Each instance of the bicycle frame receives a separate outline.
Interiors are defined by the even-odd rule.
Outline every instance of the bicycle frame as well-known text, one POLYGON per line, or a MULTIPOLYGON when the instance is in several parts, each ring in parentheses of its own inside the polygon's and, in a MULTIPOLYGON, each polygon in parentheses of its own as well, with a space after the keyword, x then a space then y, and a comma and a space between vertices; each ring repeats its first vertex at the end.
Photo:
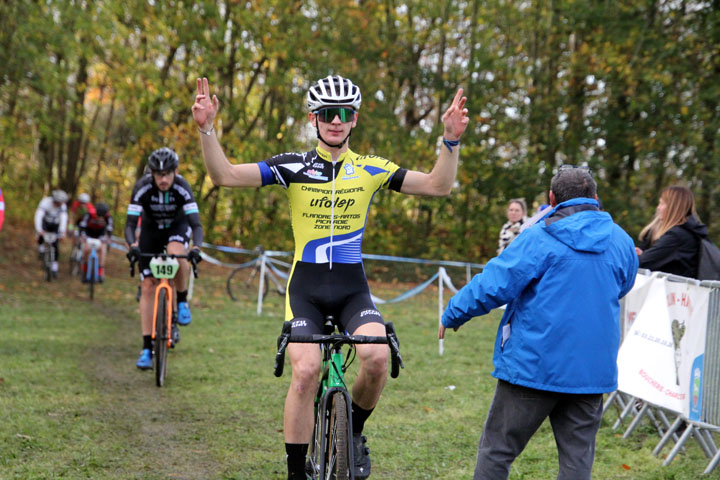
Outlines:
MULTIPOLYGON (((153 311, 152 340, 156 341, 157 312, 161 294, 165 295, 166 301, 165 305, 170 306, 170 308, 166 308, 166 318, 167 332, 171 332, 172 322, 172 315, 176 308, 173 302, 173 288, 168 279, 163 278, 155 288, 154 303, 153 311)), ((172 345, 172 335, 168 334, 167 345, 169 349, 172 345)))

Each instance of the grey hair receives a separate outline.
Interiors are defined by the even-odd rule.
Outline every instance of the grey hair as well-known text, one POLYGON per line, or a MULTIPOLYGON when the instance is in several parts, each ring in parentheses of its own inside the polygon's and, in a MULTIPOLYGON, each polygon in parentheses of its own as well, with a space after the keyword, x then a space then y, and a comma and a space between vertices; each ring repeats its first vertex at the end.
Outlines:
POLYGON ((587 170, 576 168, 562 169, 554 176, 551 182, 551 190, 555 196, 555 200, 558 204, 574 198, 595 198, 597 193, 597 185, 592 176, 587 170))

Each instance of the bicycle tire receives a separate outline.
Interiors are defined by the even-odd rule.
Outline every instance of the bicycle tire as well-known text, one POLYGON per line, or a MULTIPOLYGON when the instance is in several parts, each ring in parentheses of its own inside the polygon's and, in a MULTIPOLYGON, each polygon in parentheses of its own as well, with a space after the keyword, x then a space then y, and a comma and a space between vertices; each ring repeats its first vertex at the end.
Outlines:
POLYGON ((350 430, 348 406, 344 395, 340 391, 333 393, 329 408, 329 414, 327 420, 327 452, 325 466, 326 478, 333 480, 347 480, 351 478, 350 466, 350 448, 352 448, 350 430))
POLYGON ((80 274, 81 270, 82 257, 82 253, 81 246, 76 243, 73 247, 70 257, 70 270, 71 276, 76 276, 80 274))
POLYGON ((91 255, 90 260, 89 258, 88 272, 90 276, 88 284, 89 284, 89 292, 90 300, 94 300, 94 286, 97 280, 96 275, 96 259, 91 255))
POLYGON ((155 363, 156 383, 158 387, 162 387, 164 383, 166 375, 167 359, 167 342, 168 338, 167 325, 167 297, 163 292, 158 298, 157 312, 155 320, 155 337, 154 346, 155 352, 154 359, 155 363))
MULTIPOLYGON (((259 288, 258 284, 259 280, 259 266, 256 265, 256 261, 254 260, 236 267, 230 274, 226 282, 226 290, 232 301, 237 301, 240 297, 240 291, 250 291, 257 292, 259 288)), ((265 279, 262 297, 264 299, 267 295, 269 291, 269 279, 265 279)))
POLYGON ((45 278, 47 282, 52 282, 52 272, 53 246, 50 244, 45 244, 45 250, 43 258, 44 267, 45 271, 45 278))

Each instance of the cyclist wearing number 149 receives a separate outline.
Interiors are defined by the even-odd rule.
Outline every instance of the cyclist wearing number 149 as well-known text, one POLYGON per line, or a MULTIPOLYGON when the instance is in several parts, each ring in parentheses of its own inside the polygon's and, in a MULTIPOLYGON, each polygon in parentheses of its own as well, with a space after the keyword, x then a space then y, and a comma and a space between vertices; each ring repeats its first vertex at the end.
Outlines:
MULTIPOLYGON (((194 119, 199 130, 204 161, 214 184, 232 187, 256 187, 278 184, 286 189, 290 203, 291 219, 295 242, 295 254, 286 296, 286 320, 292 320, 292 335, 308 335, 322 332, 326 316, 332 315, 341 329, 355 335, 386 336, 384 321, 372 301, 362 263, 361 244, 370 203, 375 193, 382 189, 389 189, 408 194, 436 196, 448 195, 455 180, 459 153, 459 140, 468 122, 465 100, 460 89, 443 117, 444 139, 436 165, 429 174, 404 169, 385 159, 372 155, 359 155, 349 149, 348 139, 357 122, 361 99, 360 89, 349 80, 339 76, 329 76, 312 84, 307 95, 308 120, 316 130, 318 141, 316 148, 308 152, 281 154, 259 163, 231 164, 227 159, 214 132, 214 121, 219 105, 217 97, 210 95, 208 79, 198 79, 196 101, 192 108, 194 119)), ((291 343, 288 348, 292 371, 292 378, 285 404, 284 429, 289 479, 306 479, 305 458, 313 429, 313 404, 321 362, 318 345, 291 343)), ((386 382, 388 351, 387 345, 356 345, 360 368, 352 389, 352 424, 356 480, 367 478, 370 473, 370 462, 363 432, 365 422, 375 407, 386 382)))
MULTIPOLYGON (((152 368, 152 332, 154 297, 156 282, 149 267, 149 257, 140 257, 140 253, 162 253, 166 250, 168 254, 187 255, 196 262, 201 260, 199 246, 204 238, 197 204, 187 181, 177 173, 179 162, 177 154, 169 148, 161 148, 153 152, 148 158, 149 173, 140 178, 134 187, 127 214, 125 237, 129 250, 127 257, 132 262, 139 262, 142 282, 141 287, 140 309, 143 339, 143 349, 135 366, 144 370, 152 368), (139 238, 136 238, 136 228, 142 215, 142 225, 139 238), (189 242, 192 237, 194 247, 188 251, 189 242)), ((187 300, 189 273, 189 265, 185 259, 179 259, 180 267, 174 280, 177 293, 178 325, 188 325, 191 321, 191 314, 187 300)))

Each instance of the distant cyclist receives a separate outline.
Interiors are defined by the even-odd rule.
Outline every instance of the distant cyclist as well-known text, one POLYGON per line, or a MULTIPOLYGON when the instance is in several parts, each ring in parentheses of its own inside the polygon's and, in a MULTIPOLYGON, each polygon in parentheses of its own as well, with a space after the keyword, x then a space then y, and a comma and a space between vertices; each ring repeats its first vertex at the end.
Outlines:
POLYGON ((59 249, 58 244, 59 240, 65 237, 67 226, 67 209, 66 204, 68 197, 65 191, 57 189, 53 191, 51 195, 42 199, 39 203, 35 213, 34 221, 40 253, 44 253, 44 247, 43 233, 57 233, 57 239, 53 242, 52 247, 55 253, 55 259, 51 267, 54 276, 57 276, 58 270, 59 249))
MULTIPOLYGON (((128 257, 131 261, 139 261, 142 282, 141 287, 140 309, 143 340, 143 348, 136 365, 140 369, 152 369, 151 335, 154 299, 153 295, 157 281, 152 277, 147 256, 140 258, 140 253, 163 253, 166 249, 168 254, 183 255, 187 254, 198 261, 202 258, 199 247, 204 237, 197 204, 187 181, 177 173, 179 162, 176 152, 169 148, 161 148, 152 152, 148 159, 148 165, 150 172, 139 179, 133 189, 130 203, 128 209, 125 230, 125 238, 129 248, 128 257), (135 236, 139 218, 142 218, 142 226, 139 237, 135 236), (189 242, 192 237, 193 247, 188 251, 189 242)), ((174 280, 177 292, 178 322, 182 326, 190 324, 192 318, 187 300, 189 273, 189 266, 186 260, 181 259, 178 273, 174 280)))
POLYGON ((91 196, 87 193, 80 193, 76 199, 70 205, 68 213, 68 230, 72 232, 73 244, 73 249, 80 248, 83 242, 80 237, 81 235, 79 224, 86 213, 95 213, 95 208, 91 202, 91 196))
MULTIPOLYGON (((99 280, 102 283, 105 279, 105 273, 104 268, 107 249, 113 230, 113 219, 109 211, 109 207, 106 203, 100 202, 95 207, 92 212, 89 211, 85 213, 78 223, 80 234, 83 239, 87 237, 102 240, 102 245, 98 252, 98 262, 99 266, 98 270, 99 280)), ((83 249, 83 273, 87 274, 87 259, 91 250, 86 244, 83 249)), ((83 282, 87 275, 83 275, 83 282)))
POLYGON ((69 228, 77 227, 86 213, 95 213, 95 208, 91 202, 90 194, 86 193, 80 193, 77 198, 77 199, 72 202, 69 208, 69 228))
MULTIPOLYGON (((207 78, 198 79, 196 101, 192 108, 194 119, 199 130, 204 161, 214 184, 232 187, 258 187, 277 184, 286 189, 289 199, 295 243, 294 261, 286 295, 286 320, 292 320, 292 335, 322 334, 326 316, 331 314, 343 330, 359 335, 386 336, 384 320, 372 302, 362 263, 361 244, 370 203, 375 193, 382 189, 417 195, 444 196, 450 194, 456 175, 459 152, 459 140, 467 125, 466 99, 459 90, 443 116, 444 136, 437 162, 429 174, 405 169, 381 157, 357 154, 349 149, 349 136, 357 124, 361 99, 360 88, 340 75, 320 79, 311 86, 307 94, 308 118, 318 137, 316 149, 300 153, 284 153, 258 163, 229 164, 214 132, 214 122, 219 106, 217 96, 211 96, 207 78)), ((305 479, 306 455, 313 428, 313 405, 321 361, 318 345, 291 343, 288 349, 292 370, 292 379, 285 403, 284 430, 289 479, 305 479)), ((352 389, 352 424, 356 480, 367 478, 370 473, 370 460, 363 430, 365 422, 377 404, 385 384, 389 351, 387 345, 356 345, 360 368, 352 389)))

